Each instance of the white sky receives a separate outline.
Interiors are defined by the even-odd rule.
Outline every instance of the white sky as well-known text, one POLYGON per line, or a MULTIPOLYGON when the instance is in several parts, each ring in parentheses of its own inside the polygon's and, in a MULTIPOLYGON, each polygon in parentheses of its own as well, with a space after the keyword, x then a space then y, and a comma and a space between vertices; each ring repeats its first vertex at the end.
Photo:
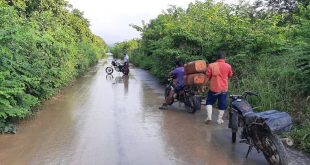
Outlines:
MULTIPOLYGON (((140 38, 140 33, 137 31, 128 25, 131 24, 141 25, 142 20, 149 24, 149 20, 155 18, 163 11, 169 8, 169 5, 175 5, 181 7, 186 8, 190 2, 195 2, 195 0, 67 0, 73 7, 78 9, 84 12, 84 17, 90 21, 91 27, 90 27, 94 34, 98 35, 105 40, 107 44, 111 45, 117 42, 121 42, 127 40, 135 38, 140 38)), ((229 1, 235 1, 233 0, 226 0, 229 1)))

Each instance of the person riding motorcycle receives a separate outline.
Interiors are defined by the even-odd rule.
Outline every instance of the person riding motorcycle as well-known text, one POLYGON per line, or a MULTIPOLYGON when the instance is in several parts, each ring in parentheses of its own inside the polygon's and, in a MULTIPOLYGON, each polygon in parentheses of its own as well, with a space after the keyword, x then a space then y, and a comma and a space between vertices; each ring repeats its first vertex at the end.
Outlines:
MULTIPOLYGON (((179 92, 181 92, 182 91, 184 87, 183 78, 184 74, 184 70, 183 63, 179 60, 177 60, 176 63, 176 67, 175 69, 171 71, 169 75, 175 77, 176 81, 177 79, 176 85, 174 89, 174 94, 177 94, 178 97, 179 92)), ((159 107, 159 109, 165 109, 167 108, 167 104, 165 103, 163 103, 162 106, 159 107)))

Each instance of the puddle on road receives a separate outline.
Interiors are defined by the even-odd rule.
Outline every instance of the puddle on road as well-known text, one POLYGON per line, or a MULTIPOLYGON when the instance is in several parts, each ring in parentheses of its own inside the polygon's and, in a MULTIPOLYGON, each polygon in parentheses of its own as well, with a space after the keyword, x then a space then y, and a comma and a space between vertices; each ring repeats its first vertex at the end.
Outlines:
POLYGON ((163 88, 145 71, 138 69, 131 69, 129 77, 124 77, 119 73, 115 73, 111 76, 107 76, 103 61, 93 70, 78 80, 75 84, 65 89, 62 94, 46 102, 41 110, 33 120, 23 121, 18 127, 18 133, 14 135, 0 135, 0 165, 15 164, 117 164, 169 164, 226 165, 241 164, 262 165, 267 163, 263 156, 253 150, 248 159, 244 158, 248 147, 243 144, 231 144, 230 137, 230 131, 226 126, 210 125, 202 124, 206 112, 200 111, 194 114, 188 114, 182 105, 176 103, 168 110, 162 111, 157 109, 163 100, 162 96, 163 88))

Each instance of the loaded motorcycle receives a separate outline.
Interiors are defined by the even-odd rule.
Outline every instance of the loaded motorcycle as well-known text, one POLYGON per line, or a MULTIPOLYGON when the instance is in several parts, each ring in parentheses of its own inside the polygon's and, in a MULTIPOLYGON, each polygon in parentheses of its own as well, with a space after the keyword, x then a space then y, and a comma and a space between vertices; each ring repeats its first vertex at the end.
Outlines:
POLYGON ((188 113, 195 113, 196 111, 201 109, 201 98, 199 94, 201 90, 201 87, 199 86, 194 86, 184 85, 184 88, 180 91, 177 93, 173 92, 176 87, 176 83, 177 81, 175 76, 170 76, 172 77, 168 78, 168 85, 166 86, 164 95, 165 97, 165 103, 168 105, 172 105, 175 101, 176 100, 180 102, 184 103, 185 106, 188 113))
POLYGON ((293 142, 285 138, 280 140, 279 136, 281 133, 290 131, 292 125, 292 121, 290 116, 286 112, 282 112, 275 110, 270 110, 258 113, 254 112, 252 107, 247 100, 247 96, 258 96, 258 94, 251 92, 245 92, 241 95, 230 95, 229 116, 229 127, 232 131, 232 142, 235 143, 236 141, 236 135, 239 128, 240 138, 240 143, 245 143, 249 145, 249 148, 246 157, 246 159, 253 148, 254 147, 258 152, 262 152, 268 162, 273 165, 288 165, 288 159, 286 150, 282 142, 293 142))
POLYGON ((125 62, 123 65, 119 62, 115 60, 114 60, 111 62, 112 66, 113 67, 108 66, 110 67, 106 67, 106 69, 105 69, 107 74, 112 74, 114 70, 114 68, 117 72, 121 72, 125 75, 128 75, 129 73, 129 66, 128 62, 125 62))
POLYGON ((177 80, 175 76, 170 77, 168 80, 168 84, 165 90, 165 97, 166 105, 170 105, 174 103, 174 100, 184 103, 184 104, 188 113, 195 113, 196 111, 201 109, 201 99, 203 95, 206 82, 207 79, 205 73, 207 68, 207 64, 206 61, 202 60, 197 60, 185 64, 184 66, 184 70, 183 81, 184 85, 182 89, 178 91, 177 89, 178 93, 174 94, 177 82, 177 80))

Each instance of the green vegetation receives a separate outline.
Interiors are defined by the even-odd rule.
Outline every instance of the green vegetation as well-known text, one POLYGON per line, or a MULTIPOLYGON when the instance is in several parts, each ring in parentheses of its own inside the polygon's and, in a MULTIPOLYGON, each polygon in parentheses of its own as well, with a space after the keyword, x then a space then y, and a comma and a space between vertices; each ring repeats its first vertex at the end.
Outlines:
POLYGON ((138 40, 134 40, 136 39, 132 40, 126 41, 120 43, 116 43, 111 49, 111 53, 113 54, 115 58, 121 58, 121 59, 123 58, 125 53, 132 54, 134 53, 132 52, 138 48, 138 40))
MULTIPOLYGON (((133 27, 142 33, 142 39, 138 41, 138 49, 132 49, 130 54, 132 62, 138 66, 147 69, 163 82, 167 73, 173 68, 176 57, 179 57, 185 61, 189 61, 197 59, 203 59, 213 63, 215 53, 220 50, 226 51, 228 55, 227 60, 233 67, 235 73, 230 88, 232 93, 242 93, 243 91, 250 90, 259 92, 261 97, 260 101, 256 100, 255 104, 259 104, 258 111, 273 109, 278 109, 290 113, 294 118, 294 126, 292 132, 288 135, 293 137, 296 147, 310 153, 310 45, 310 6, 308 1, 287 0, 283 1, 262 0, 258 1, 252 5, 242 2, 237 5, 229 5, 221 3, 215 3, 209 0, 205 2, 199 2, 191 3, 186 10, 173 6, 153 20, 141 27, 134 25, 133 27)), ((123 50, 125 44, 129 41, 116 45, 114 49, 123 50)), ((121 52, 117 50, 114 54, 121 52)))
POLYGON ((84 72, 91 66, 95 64, 106 52, 108 47, 102 39, 92 34, 89 28, 89 22, 83 17, 83 13, 67 4, 66 0, 38 0, 34 1, 14 0, 2 0, 0 3, 0 132, 5 132, 14 131, 11 125, 6 124, 12 119, 20 119, 30 114, 32 109, 39 104, 42 100, 50 98, 60 89, 66 85, 75 78, 84 72))

